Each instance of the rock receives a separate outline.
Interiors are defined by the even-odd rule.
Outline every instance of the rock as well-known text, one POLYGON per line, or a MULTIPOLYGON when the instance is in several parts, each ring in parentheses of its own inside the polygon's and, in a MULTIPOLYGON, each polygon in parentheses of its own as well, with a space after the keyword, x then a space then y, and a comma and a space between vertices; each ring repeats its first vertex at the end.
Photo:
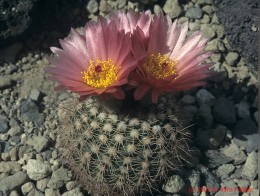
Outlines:
POLYGON ((44 192, 45 188, 46 189, 49 179, 47 178, 43 178, 45 179, 38 180, 36 183, 36 188, 41 191, 44 192))
POLYGON ((13 173, 17 172, 21 170, 21 166, 15 161, 9 161, 5 162, 0 162, 0 173, 13 173))
POLYGON ((259 98, 259 95, 257 94, 254 99, 254 101, 252 105, 253 107, 258 108, 258 104, 259 100, 258 102, 259 98))
POLYGON ((208 91, 204 89, 199 89, 201 90, 197 91, 196 96, 195 94, 196 100, 197 101, 199 105, 205 104, 211 106, 214 104, 216 98, 208 91))
POLYGON ((209 172, 207 168, 200 164, 198 164, 196 168, 201 172, 205 180, 206 187, 209 188, 209 192, 212 193, 216 192, 220 187, 220 183, 218 179, 213 175, 211 174, 213 173, 209 172))
POLYGON ((236 119, 236 110, 234 104, 229 100, 225 98, 218 98, 213 108, 213 114, 215 118, 216 121, 222 124, 227 125, 235 123, 236 119))
POLYGON ((201 29, 201 31, 204 37, 209 39, 210 40, 214 38, 216 34, 216 33, 211 27, 207 26, 203 26, 201 29))
POLYGON ((235 170, 235 167, 231 164, 224 164, 219 167, 218 168, 216 173, 218 177, 222 178, 220 179, 228 178, 231 173, 235 170))
POLYGON ((100 1, 99 10, 100 12, 107 13, 111 11, 112 9, 108 2, 106 0, 102 0, 100 1))
POLYGON ((47 189, 45 189, 45 196, 60 196, 59 190, 47 189))
POLYGON ((72 191, 68 191, 62 194, 62 196, 84 196, 83 193, 78 189, 80 188, 78 188, 74 189, 70 190, 72 191))
MULTIPOLYGON (((11 192, 9 196, 20 196, 20 194, 15 190, 11 192)), ((1 193, 0 192, 0 194, 1 194, 1 193)))
POLYGON ((8 131, 8 135, 12 136, 11 137, 16 135, 20 135, 22 132, 21 127, 19 126, 15 126, 11 127, 8 131))
POLYGON ((256 177, 258 173, 258 160, 257 153, 254 151, 249 154, 245 164, 242 171, 242 177, 246 179, 249 179, 254 180, 256 177))
POLYGON ((40 191, 36 189, 32 189, 27 196, 44 196, 44 194, 40 191))
POLYGON ((12 86, 12 81, 9 77, 3 76, 5 77, 1 76, 0 81, 0 90, 3 89, 4 89, 8 88, 12 86))
POLYGON ((36 89, 34 89, 31 91, 30 98, 34 101, 38 101, 41 93, 36 89))
POLYGON ((126 5, 126 0, 119 0, 117 1, 118 5, 118 8, 121 9, 126 5))
POLYGON ((10 150, 9 154, 10 154, 11 161, 16 161, 18 158, 18 151, 16 147, 14 147, 10 150))
POLYGON ((204 128, 210 128, 212 126, 213 122, 213 116, 211 112, 211 108, 207 105, 201 105, 201 107, 199 109, 196 117, 199 127, 204 128))
POLYGON ((216 11, 218 18, 223 25, 225 29, 226 34, 230 42, 230 44, 240 52, 242 52, 243 56, 251 63, 248 66, 251 71, 257 76, 258 54, 258 43, 257 39, 258 37, 258 33, 251 30, 252 26, 258 26, 258 5, 259 1, 257 0, 246 1, 242 0, 224 0, 226 1, 218 0, 213 0, 213 2, 217 8, 216 11), (237 8, 243 8, 243 10, 239 9, 237 8))
POLYGON ((76 188, 77 184, 77 182, 75 181, 70 181, 66 183, 66 189, 69 191, 75 188, 76 188))
POLYGON ((192 192, 193 195, 199 195, 200 191, 199 192, 198 187, 200 187, 201 181, 200 172, 196 170, 186 170, 184 174, 185 184, 184 193, 189 194, 192 192))
POLYGON ((238 53, 234 52, 229 52, 225 58, 226 61, 228 65, 232 66, 236 64, 238 61, 239 56, 238 53))
POLYGON ((212 5, 212 0, 197 0, 196 4, 197 3, 199 5, 212 5))
POLYGON ((6 133, 8 129, 8 120, 6 116, 0 115, 0 133, 6 133))
POLYGON ((13 190, 19 187, 23 184, 27 182, 28 181, 28 177, 25 172, 20 171, 14 174, 15 175, 8 176, 5 178, 1 179, 0 184, 0 192, 2 191, 3 193, 7 194, 11 192, 13 190))
POLYGON ((167 0, 164 5, 163 7, 163 11, 167 14, 172 18, 173 18, 173 19, 178 17, 181 13, 182 12, 182 8, 179 4, 178 0, 167 0))
POLYGON ((237 183, 238 187, 242 188, 240 189, 245 189, 249 187, 250 183, 247 179, 237 179, 235 182, 237 183))
POLYGON ((98 2, 95 0, 90 0, 87 5, 87 10, 88 12, 93 14, 97 12, 98 10, 98 2))
POLYGON ((191 19, 199 19, 201 18, 203 13, 200 7, 193 7, 191 8, 190 8, 186 11, 185 16, 191 19))
POLYGON ((241 101, 241 102, 235 105, 237 110, 237 113, 238 117, 243 118, 250 118, 250 109, 249 111, 250 106, 248 102, 244 101, 241 101))
POLYGON ((232 161, 233 159, 235 165, 238 165, 244 163, 247 157, 246 155, 236 144, 232 143, 230 145, 226 146, 225 147, 221 149, 221 152, 228 157, 232 158, 232 161))
POLYGON ((163 185, 162 189, 167 192, 170 193, 177 193, 183 188, 185 184, 182 178, 178 175, 174 175, 170 177, 170 179, 166 182, 167 183, 163 185))
POLYGON ((258 123, 258 112, 257 110, 254 114, 254 118, 257 123, 258 123))
POLYGON ((4 152, 2 153, 8 152, 10 144, 8 143, 10 142, 0 141, 0 152, 4 152))
POLYGON ((238 145, 241 148, 245 148, 245 150, 249 153, 258 149, 258 143, 259 143, 257 127, 253 121, 251 119, 247 118, 248 119, 244 119, 237 122, 234 128, 234 143, 238 145))
POLYGON ((203 14, 203 16, 201 20, 200 18, 200 23, 203 24, 209 24, 210 20, 209 16, 207 14, 203 14))
POLYGON ((9 141, 10 141, 10 144, 15 146, 16 145, 19 143, 20 143, 20 139, 21 139, 19 135, 15 135, 17 136, 12 136, 9 141))
POLYGON ((43 113, 40 113, 39 110, 38 106, 33 102, 29 99, 26 99, 28 100, 22 102, 21 105, 20 110, 21 108, 21 114, 22 120, 27 121, 31 121, 35 123, 36 125, 40 126, 42 125, 44 121, 44 117, 43 113))
POLYGON ((157 4, 155 5, 154 6, 153 10, 156 15, 159 15, 163 13, 162 8, 158 5, 157 4))
POLYGON ((33 147, 36 151, 40 152, 44 150, 48 146, 49 142, 49 141, 46 137, 42 136, 35 136, 31 138, 30 138, 26 141, 26 145, 27 143, 28 145, 33 147))
POLYGON ((188 105, 196 103, 195 102, 195 98, 191 95, 184 95, 182 99, 181 100, 183 103, 188 105))
POLYGON ((217 36, 220 40, 221 39, 223 38, 225 34, 224 35, 224 30, 222 26, 217 24, 215 24, 211 25, 211 28, 214 29, 217 34, 217 36))
POLYGON ((189 30, 191 31, 195 31, 200 30, 200 25, 194 22, 189 22, 189 30))
POLYGON ((202 10, 206 13, 210 15, 216 10, 212 7, 214 6, 208 5, 206 5, 202 7, 202 10))
POLYGON ((234 191, 237 190, 238 190, 238 188, 234 181, 232 180, 228 180, 230 181, 227 181, 223 183, 221 183, 221 187, 219 191, 214 195, 217 196, 221 196, 225 195, 232 196, 239 196, 239 191, 234 191))
POLYGON ((229 157, 222 153, 216 150, 209 150, 205 152, 205 155, 208 162, 208 166, 211 168, 214 168, 220 166, 220 165, 228 163, 232 161, 233 159, 230 157, 229 157))
POLYGON ((214 39, 209 42, 208 43, 205 49, 207 51, 211 51, 215 52, 217 51, 224 52, 225 50, 225 49, 224 45, 220 39, 216 38, 217 39, 214 39))
POLYGON ((21 189, 23 194, 26 195, 33 189, 35 188, 35 186, 32 182, 28 182, 26 183, 23 185, 22 185, 21 189))
MULTIPOLYGON (((257 189, 251 189, 253 191, 250 192, 250 196, 259 196, 259 190, 257 189)), ((248 189, 250 190, 250 188, 248 189)))
POLYGON ((44 178, 48 176, 51 172, 51 168, 49 163, 45 162, 45 163, 41 161, 32 159, 29 159, 26 166, 27 173, 30 179, 35 180, 39 180, 44 178))
POLYGON ((14 65, 15 64, 10 63, 5 72, 7 75, 11 74, 15 72, 18 72, 16 71, 20 68, 19 67, 14 65))
POLYGON ((213 129, 199 130, 197 134, 197 143, 204 149, 217 149, 223 141, 226 135, 227 129, 225 126, 219 125, 217 127, 213 129))
POLYGON ((187 116, 187 120, 190 120, 192 124, 193 121, 193 117, 194 118, 198 110, 196 106, 190 105, 188 106, 184 106, 183 108, 187 116))
POLYGON ((71 179, 68 176, 67 170, 64 169, 64 168, 60 168, 54 171, 53 172, 51 177, 47 185, 49 188, 53 189, 57 189, 63 186, 65 182, 69 181, 71 179))

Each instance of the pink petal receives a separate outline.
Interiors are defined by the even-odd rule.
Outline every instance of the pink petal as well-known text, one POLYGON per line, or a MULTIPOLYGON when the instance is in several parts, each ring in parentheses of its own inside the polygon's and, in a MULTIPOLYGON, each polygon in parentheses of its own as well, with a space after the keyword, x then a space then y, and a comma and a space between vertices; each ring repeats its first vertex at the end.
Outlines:
POLYGON ((125 94, 121 89, 117 89, 117 91, 113 93, 111 93, 114 97, 121 100, 125 98, 125 94))
POLYGON ((150 90, 150 86, 149 86, 146 84, 140 84, 142 85, 138 86, 134 93, 134 98, 135 100, 139 100, 150 90))
POLYGON ((177 18, 170 26, 169 31, 168 29, 167 40, 167 45, 171 46, 172 50, 173 49, 173 45, 174 47, 176 43, 180 34, 180 30, 181 30, 179 26, 177 24, 177 18))
POLYGON ((152 93, 152 101, 155 105, 158 101, 159 94, 158 90, 153 90, 152 93))
POLYGON ((150 10, 145 11, 147 12, 141 13, 141 15, 138 20, 136 26, 140 27, 143 31, 146 38, 149 34, 149 30, 151 22, 152 17, 151 12, 150 10))
POLYGON ((209 52, 207 52, 198 56, 191 60, 193 61, 191 62, 187 65, 181 69, 178 70, 179 75, 180 74, 183 73, 202 62, 209 57, 212 53, 210 50, 209 52))
POLYGON ((137 27, 135 31, 133 32, 132 39, 132 46, 133 54, 136 59, 140 59, 144 58, 148 54, 146 50, 144 40, 145 40, 145 36, 141 28, 137 27))
POLYGON ((178 60, 185 56, 186 54, 187 56, 187 53, 194 49, 198 43, 202 35, 201 33, 197 33, 195 34, 194 34, 188 39, 180 50, 178 56, 177 54, 176 59, 178 59, 178 60))
POLYGON ((85 36, 80 35, 79 32, 78 32, 72 28, 71 29, 69 37, 69 41, 71 45, 72 44, 77 50, 85 55, 89 54, 88 53, 87 50, 86 39, 85 41, 85 36))
POLYGON ((178 53, 183 44, 184 41, 188 30, 188 22, 185 22, 181 27, 180 34, 176 43, 173 48, 172 52, 170 56, 170 58, 175 59, 176 59, 176 56, 178 56, 178 53))
POLYGON ((154 54, 161 53, 163 54, 168 52, 169 51, 169 47, 165 44, 166 42, 167 35, 168 29, 167 20, 165 17, 159 16, 155 16, 155 17, 151 24, 150 31, 150 36, 151 34, 148 50, 151 53, 156 53, 154 54))
POLYGON ((90 59, 95 60, 98 58, 98 59, 103 60, 107 60, 107 46, 106 41, 104 36, 104 32, 102 26, 104 24, 96 23, 88 23, 86 26, 86 30, 85 32, 87 47, 90 58, 90 59))
POLYGON ((87 56, 85 56, 80 52, 72 45, 68 42, 64 40, 60 40, 60 43, 62 47, 69 57, 77 64, 74 65, 81 67, 79 68, 83 69, 87 66, 84 65, 88 64, 88 60, 87 56))

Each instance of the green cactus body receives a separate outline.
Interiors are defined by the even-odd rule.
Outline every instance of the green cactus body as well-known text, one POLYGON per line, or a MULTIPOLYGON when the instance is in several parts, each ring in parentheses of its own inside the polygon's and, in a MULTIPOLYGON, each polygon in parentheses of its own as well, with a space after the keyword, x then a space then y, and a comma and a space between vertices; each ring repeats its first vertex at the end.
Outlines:
POLYGON ((59 141, 58 146, 67 162, 78 179, 85 188, 93 195, 135 195, 145 190, 150 191, 157 188, 158 183, 165 180, 169 171, 175 171, 181 168, 184 155, 189 149, 187 142, 189 137, 188 131, 183 126, 177 116, 172 114, 177 112, 175 106, 165 99, 163 104, 168 108, 158 110, 158 106, 150 106, 145 109, 140 107, 141 113, 133 115, 118 113, 104 105, 110 104, 89 97, 85 102, 78 103, 73 111, 67 113, 63 120, 63 128, 59 133, 59 141))

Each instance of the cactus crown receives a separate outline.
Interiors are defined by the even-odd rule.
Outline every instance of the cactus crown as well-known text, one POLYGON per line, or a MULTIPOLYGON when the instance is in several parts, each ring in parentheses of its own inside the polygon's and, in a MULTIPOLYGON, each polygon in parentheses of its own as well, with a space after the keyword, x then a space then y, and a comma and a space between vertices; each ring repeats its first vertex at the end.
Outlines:
POLYGON ((169 171, 178 170, 182 164, 183 154, 189 150, 188 143, 188 135, 182 124, 172 113, 176 110, 174 105, 166 101, 160 104, 167 105, 168 109, 158 109, 160 105, 150 107, 148 112, 144 117, 142 113, 133 117, 128 115, 119 115, 112 111, 107 111, 103 104, 93 98, 89 98, 85 103, 78 103, 76 108, 72 113, 68 113, 63 121, 64 122, 63 131, 60 132, 60 141, 58 146, 63 152, 64 157, 82 184, 92 193, 97 195, 101 194, 108 195, 133 195, 142 190, 150 190, 156 188, 157 182, 166 178, 169 171))

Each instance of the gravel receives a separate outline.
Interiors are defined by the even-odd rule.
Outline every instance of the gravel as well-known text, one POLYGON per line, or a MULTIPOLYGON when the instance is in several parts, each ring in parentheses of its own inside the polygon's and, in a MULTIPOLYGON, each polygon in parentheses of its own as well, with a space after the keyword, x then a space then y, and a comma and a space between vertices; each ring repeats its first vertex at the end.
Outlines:
POLYGON ((247 157, 245 153, 234 143, 229 144, 231 145, 225 146, 225 147, 221 149, 221 152, 226 156, 232 158, 233 161, 235 165, 244 163, 247 157))
POLYGON ((196 96, 196 100, 200 106, 201 105, 204 104, 212 106, 214 103, 216 98, 208 91, 204 89, 199 89, 201 90, 197 91, 196 96))
POLYGON ((162 188, 165 191, 169 193, 176 193, 180 191, 184 186, 185 184, 182 178, 178 175, 174 175, 170 177, 170 178, 162 188))
POLYGON ((223 124, 227 125, 232 124, 236 122, 236 110, 234 105, 233 102, 225 98, 219 98, 216 102, 213 109, 213 113, 215 120, 222 124, 223 124))
POLYGON ((177 0, 167 0, 163 7, 163 10, 167 15, 168 13, 171 18, 176 18, 180 15, 182 11, 182 7, 179 5, 179 1, 177 0))
POLYGON ((234 128, 234 143, 238 145, 239 147, 243 148, 248 152, 256 151, 258 148, 258 142, 259 144, 258 135, 258 130, 256 125, 251 119, 247 118, 248 119, 244 119, 237 122, 234 128))
POLYGON ((48 176, 51 172, 51 168, 50 164, 47 163, 39 160, 29 159, 31 160, 28 160, 26 167, 25 166, 28 175, 30 179, 35 180, 40 180, 48 176))
POLYGON ((186 13, 185 12, 185 16, 191 19, 200 19, 202 16, 203 12, 200 7, 195 7, 188 9, 186 13))
POLYGON ((258 158, 257 153, 253 151, 249 154, 245 164, 242 171, 242 177, 246 179, 249 179, 254 180, 256 178, 258 171, 258 158))
POLYGON ((14 174, 2 179, 1 178, 0 187, 0 192, 1 190, 4 194, 8 194, 9 193, 18 187, 19 187, 28 181, 28 177, 25 172, 19 171, 14 174))

